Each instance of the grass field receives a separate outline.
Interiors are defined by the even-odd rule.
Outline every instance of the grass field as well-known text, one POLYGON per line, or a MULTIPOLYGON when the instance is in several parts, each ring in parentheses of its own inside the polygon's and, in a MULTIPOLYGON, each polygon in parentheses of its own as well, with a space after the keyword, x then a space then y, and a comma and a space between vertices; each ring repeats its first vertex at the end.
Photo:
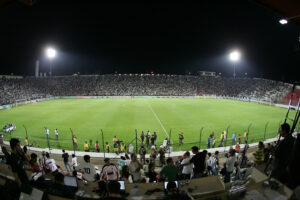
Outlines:
MULTIPOLYGON (((171 131, 171 140, 174 145, 174 149, 178 149, 178 132, 184 132, 184 150, 195 144, 199 144, 201 127, 204 127, 201 140, 204 148, 208 136, 213 130, 217 139, 220 137, 220 133, 230 125, 227 138, 231 138, 232 133, 243 134, 250 124, 249 133, 249 137, 250 141, 256 141, 264 137, 265 126, 268 121, 266 138, 277 136, 276 135, 279 125, 285 117, 286 109, 246 102, 222 99, 207 99, 203 98, 197 99, 163 98, 133 98, 131 99, 61 99, 41 102, 17 107, 7 110, 0 110, 0 123, 1 127, 9 123, 14 123, 18 128, 12 132, 12 137, 19 137, 23 143, 26 134, 23 125, 27 128, 30 143, 43 147, 47 146, 45 135, 44 127, 50 128, 50 143, 53 148, 61 148, 72 149, 72 144, 70 127, 78 138, 79 147, 82 151, 84 141, 92 139, 93 143, 97 140, 101 141, 101 129, 104 131, 104 140, 112 144, 113 135, 115 135, 126 144, 133 141, 135 137, 135 129, 138 129, 138 137, 142 130, 151 132, 156 131, 158 135, 158 144, 160 145, 165 137, 169 137, 171 131), (59 142, 55 141, 54 128, 59 129, 59 142)), ((5 139, 9 140, 10 136, 4 133, 5 139)))

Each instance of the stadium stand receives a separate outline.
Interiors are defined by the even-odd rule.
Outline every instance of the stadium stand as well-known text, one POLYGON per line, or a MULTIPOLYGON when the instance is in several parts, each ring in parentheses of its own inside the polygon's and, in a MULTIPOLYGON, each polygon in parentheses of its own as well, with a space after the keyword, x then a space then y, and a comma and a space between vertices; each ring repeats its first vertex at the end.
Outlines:
POLYGON ((2 77, 0 80, 0 104, 4 105, 16 103, 20 101, 24 101, 55 96, 185 96, 208 95, 213 95, 227 97, 236 97, 246 99, 258 100, 275 103, 280 102, 284 97, 288 98, 288 92, 291 91, 292 85, 286 83, 270 80, 254 78, 240 78, 234 79, 230 78, 177 75, 171 75, 129 74, 123 75, 116 74, 112 75, 88 75, 72 76, 50 77, 37 78, 33 77, 27 77, 15 79, 2 77))

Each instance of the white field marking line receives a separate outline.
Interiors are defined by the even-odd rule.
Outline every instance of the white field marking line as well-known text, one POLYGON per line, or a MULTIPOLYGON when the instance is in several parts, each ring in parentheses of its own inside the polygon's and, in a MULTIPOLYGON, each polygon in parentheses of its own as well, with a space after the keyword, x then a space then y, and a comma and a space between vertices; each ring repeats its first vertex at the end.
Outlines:
POLYGON ((169 138, 169 136, 165 128, 161 122, 157 115, 150 104, 148 102, 148 105, 153 114, 159 123, 165 133, 168 138, 169 138))

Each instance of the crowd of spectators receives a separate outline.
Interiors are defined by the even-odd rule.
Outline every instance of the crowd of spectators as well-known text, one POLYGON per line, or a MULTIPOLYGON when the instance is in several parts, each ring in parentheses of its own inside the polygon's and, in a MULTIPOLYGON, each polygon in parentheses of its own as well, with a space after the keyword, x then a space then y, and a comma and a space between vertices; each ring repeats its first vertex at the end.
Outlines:
POLYGON ((91 164, 89 155, 84 155, 84 162, 78 163, 75 155, 72 155, 72 165, 69 164, 69 156, 63 149, 62 154, 62 160, 65 166, 59 166, 49 153, 42 152, 39 158, 36 153, 27 154, 27 149, 25 145, 22 149, 19 139, 13 138, 10 141, 11 154, 4 147, 1 148, 6 157, 1 162, 11 165, 15 180, 18 185, 19 190, 25 193, 30 193, 32 187, 45 188, 45 194, 55 195, 70 198, 74 197, 74 192, 64 185, 64 176, 72 176, 82 179, 87 182, 98 182, 100 195, 109 197, 112 196, 120 197, 120 191, 111 189, 109 184, 120 187, 116 181, 122 180, 126 183, 136 183, 161 182, 168 181, 170 185, 166 194, 168 198, 175 193, 183 199, 189 199, 189 197, 179 191, 177 187, 173 188, 174 181, 183 180, 189 181, 190 179, 211 176, 220 176, 225 183, 231 186, 237 186, 249 183, 254 166, 265 166, 265 173, 270 176, 275 178, 293 188, 299 185, 298 170, 292 172, 291 169, 297 169, 298 165, 296 157, 299 152, 299 135, 296 140, 291 134, 289 125, 285 123, 281 125, 280 134, 284 139, 277 142, 266 144, 259 142, 258 148, 253 154, 253 160, 249 159, 247 155, 248 148, 246 144, 243 150, 231 147, 225 155, 226 160, 223 165, 220 162, 220 158, 218 150, 213 155, 206 150, 201 151, 195 146, 191 148, 193 155, 192 157, 188 151, 178 158, 170 158, 165 159, 164 154, 160 154, 160 166, 155 161, 156 157, 149 160, 138 160, 136 154, 121 156, 116 164, 112 163, 109 158, 104 159, 105 164, 100 171, 92 162, 91 164), (48 174, 53 176, 53 180, 46 180, 43 176, 48 174), (26 170, 30 170, 33 174, 30 179, 26 173, 26 170), (166 163, 161 161, 161 159, 166 160, 166 163))
POLYGON ((207 95, 211 95, 235 97, 250 99, 254 99, 275 102, 281 100, 291 89, 291 85, 277 81, 253 78, 238 78, 234 79, 230 78, 220 77, 189 76, 185 75, 137 75, 133 74, 121 75, 115 74, 113 75, 99 75, 48 77, 39 78, 31 77, 18 78, 18 79, 4 77, 0 79, 0 105, 11 104, 16 102, 48 97, 55 96, 184 96, 207 95))

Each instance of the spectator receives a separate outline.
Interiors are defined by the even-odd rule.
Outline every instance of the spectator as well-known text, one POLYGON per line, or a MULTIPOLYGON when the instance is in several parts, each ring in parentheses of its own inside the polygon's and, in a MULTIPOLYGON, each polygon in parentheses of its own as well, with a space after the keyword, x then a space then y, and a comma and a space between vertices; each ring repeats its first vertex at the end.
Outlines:
POLYGON ((78 165, 77 158, 74 153, 73 155, 72 153, 72 165, 73 169, 77 168, 78 165))
POLYGON ((227 159, 226 160, 226 172, 224 180, 225 184, 226 183, 230 182, 231 178, 231 175, 234 170, 235 158, 235 151, 233 150, 229 152, 229 155, 227 159))
POLYGON ((249 148, 249 145, 247 139, 245 142, 244 149, 244 151, 246 154, 249 148))
POLYGON ((58 173, 55 174, 55 182, 47 188, 46 194, 54 195, 57 196, 67 198, 69 198, 73 199, 75 196, 74 192, 68 187, 65 185, 64 184, 64 176, 63 174, 58 172, 58 173))
POLYGON ((129 167, 126 165, 124 166, 123 167, 121 171, 121 180, 126 180, 124 181, 130 182, 133 180, 131 179, 130 181, 131 176, 129 171, 129 167))
POLYGON ((44 174, 44 171, 42 170, 37 162, 37 154, 33 153, 31 154, 31 158, 29 162, 31 171, 34 173, 35 173, 35 172, 44 174))
POLYGON ((153 133, 150 140, 151 140, 151 146, 155 145, 155 135, 153 133))
POLYGON ((106 142, 106 152, 109 153, 110 151, 110 146, 108 142, 106 142))
POLYGON ((216 153, 211 157, 212 176, 213 175, 218 175, 219 167, 219 160, 218 155, 219 157, 219 151, 214 152, 216 153))
POLYGON ((125 160, 126 160, 124 156, 121 156, 119 160, 118 161, 118 168, 119 172, 121 172, 123 168, 126 164, 125 160))
POLYGON ((57 141, 58 139, 58 129, 56 128, 55 131, 55 135, 57 141))
POLYGON ((241 143, 237 143, 235 147, 236 156, 237 158, 240 152, 240 145, 239 144, 241 143))
POLYGON ((119 176, 118 170, 116 166, 112 163, 110 163, 110 159, 109 158, 105 158, 105 164, 102 169, 101 174, 101 179, 104 180, 109 181, 114 180, 118 180, 119 176))
POLYGON ((146 149, 145 149, 143 144, 141 144, 141 146, 139 150, 140 158, 140 163, 143 164, 145 163, 146 149))
POLYGON ((210 146, 211 140, 211 135, 210 135, 207 140, 207 147, 209 150, 210 146))
POLYGON ((137 157, 134 153, 132 154, 131 155, 131 161, 129 165, 129 170, 133 178, 133 182, 136 183, 140 181, 141 181, 141 173, 142 165, 138 162, 137 157))
POLYGON ((141 142, 143 145, 144 141, 145 136, 143 130, 140 137, 141 137, 141 142))
POLYGON ((73 136, 73 143, 74 149, 78 150, 77 137, 75 136, 73 136))
POLYGON ((155 146, 153 146, 151 147, 150 156, 150 163, 155 163, 155 161, 157 154, 155 146))
POLYGON ((88 181, 95 181, 96 172, 95 167, 94 165, 90 163, 90 156, 88 155, 84 155, 84 162, 79 164, 77 168, 76 168, 79 172, 83 173, 83 178, 88 181))
POLYGON ((180 146, 183 145, 183 141, 184 137, 182 131, 179 135, 179 144, 180 146))
POLYGON ((117 181, 109 181, 107 184, 108 197, 104 198, 106 200, 122 199, 123 199, 120 194, 121 190, 120 192, 120 183, 117 181))
POLYGON ((124 143, 122 143, 120 148, 120 152, 123 153, 126 151, 126 147, 124 143))
POLYGON ((28 161, 21 147, 19 139, 13 138, 10 141, 11 153, 10 158, 10 162, 13 174, 14 177, 21 191, 25 193, 30 194, 32 189, 29 183, 29 180, 25 171, 25 163, 28 162, 28 161))
POLYGON ((248 140, 248 131, 245 130, 244 133, 244 139, 245 145, 248 140))
POLYGON ((235 145, 236 139, 236 133, 233 133, 232 136, 232 145, 235 145))
POLYGON ((166 195, 164 199, 169 200, 189 200, 191 199, 187 193, 180 192, 178 188, 178 187, 174 181, 170 181, 167 186, 167 188, 166 195))
POLYGON ((283 140, 279 141, 276 148, 275 147, 274 156, 274 162, 273 169, 271 175, 271 176, 284 183, 288 182, 286 181, 288 172, 287 166, 291 163, 291 156, 289 156, 293 149, 293 145, 295 140, 292 135, 289 124, 285 123, 280 126, 280 136, 285 138, 283 140))
POLYGON ((158 152, 160 156, 160 164, 161 166, 165 165, 165 151, 164 147, 161 146, 159 152, 158 152))
POLYGON ((184 165, 182 170, 182 174, 184 179, 190 179, 191 176, 193 172, 193 164, 190 163, 190 159, 191 160, 190 156, 190 152, 188 151, 184 153, 183 158, 184 158, 181 162, 181 164, 183 164, 189 163, 188 165, 184 165))
POLYGON ((50 158, 50 155, 47 151, 46 153, 46 158, 45 162, 46 168, 50 170, 53 175, 58 172, 58 168, 54 159, 50 158))
POLYGON ((151 183, 155 181, 157 181, 157 175, 158 175, 155 171, 155 165, 152 163, 150 163, 148 169, 147 177, 149 177, 149 182, 151 183))
POLYGON ((98 142, 99 141, 96 141, 95 146, 96 151, 99 152, 100 152, 100 146, 98 142))
POLYGON ((132 144, 129 144, 128 151, 128 152, 130 155, 134 153, 134 148, 132 144))
POLYGON ((166 178, 166 180, 170 181, 174 181, 178 179, 177 178, 178 168, 175 166, 173 161, 172 158, 168 158, 167 161, 167 165, 163 167, 160 173, 160 175, 166 178))
POLYGON ((146 145, 148 149, 150 145, 150 141, 151 135, 149 131, 149 129, 146 134, 146 145))
POLYGON ((253 152, 255 163, 258 164, 262 164, 264 161, 264 145, 262 141, 260 141, 258 145, 258 148, 254 154, 253 152))
POLYGON ((89 145, 87 141, 85 141, 84 146, 84 150, 85 152, 89 152, 89 145))
POLYGON ((45 172, 46 168, 45 163, 46 158, 45 155, 45 151, 42 151, 41 156, 39 158, 39 162, 40 168, 44 170, 45 172))
POLYGON ((156 145, 157 135, 155 131, 153 134, 154 144, 155 147, 156 145))
POLYGON ((194 164, 194 173, 193 177, 196 178, 202 177, 204 174, 205 165, 204 162, 205 158, 203 154, 204 153, 200 153, 198 147, 194 146, 193 145, 192 150, 193 154, 195 154, 192 158, 189 163, 181 164, 181 166, 189 165, 190 163, 194 164))
POLYGON ((149 161, 148 158, 143 166, 143 170, 145 175, 147 175, 149 171, 149 161))
POLYGON ((62 151, 63 152, 62 156, 63 160, 67 173, 71 173, 72 171, 72 169, 69 163, 69 159, 68 161, 69 157, 69 154, 65 152, 64 148, 62 151))

